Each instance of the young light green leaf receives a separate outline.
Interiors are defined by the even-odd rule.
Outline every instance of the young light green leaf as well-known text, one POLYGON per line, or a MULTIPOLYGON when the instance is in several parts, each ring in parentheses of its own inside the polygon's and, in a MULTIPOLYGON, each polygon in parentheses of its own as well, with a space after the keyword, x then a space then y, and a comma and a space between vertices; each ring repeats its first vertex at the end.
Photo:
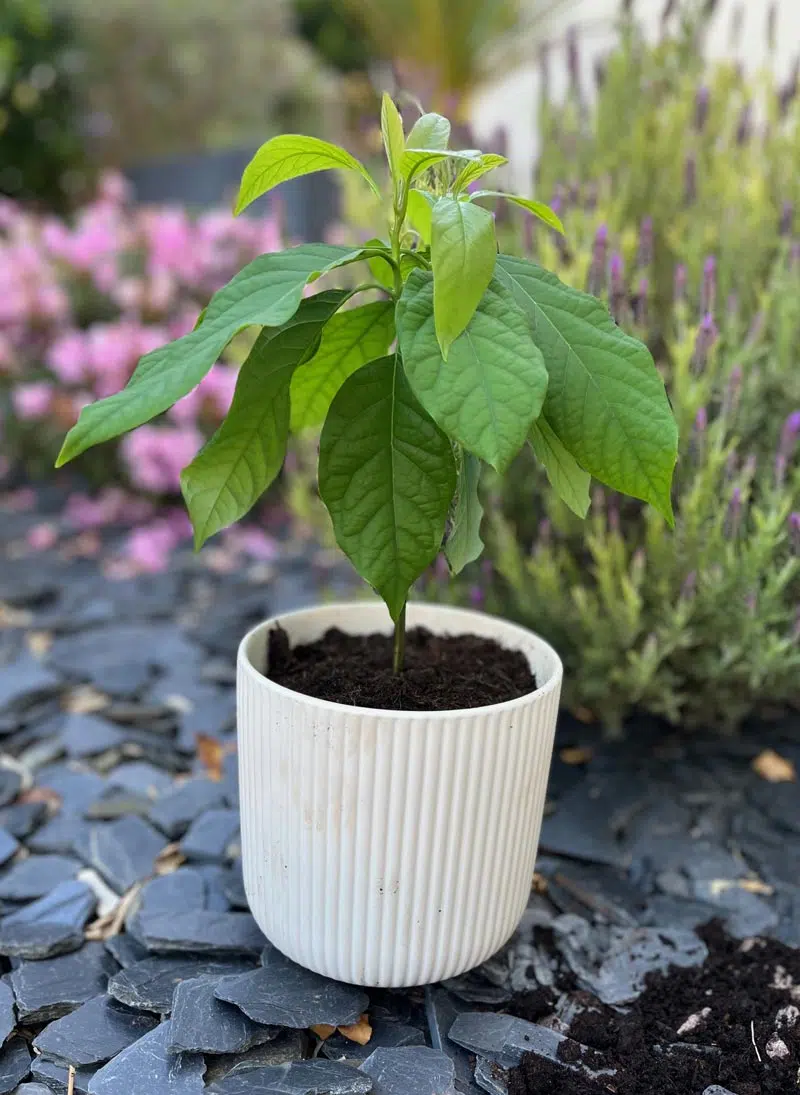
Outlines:
POLYGON ((314 137, 289 134, 273 138, 262 145, 244 171, 234 211, 237 215, 253 201, 281 183, 294 178, 324 170, 339 169, 355 171, 364 178, 379 198, 380 192, 378 186, 363 164, 345 150, 336 145, 314 137))
POLYGON ((138 427, 169 408, 199 383, 237 332, 248 325, 280 326, 292 317, 300 304, 304 287, 312 278, 355 259, 361 253, 330 245, 308 244, 285 251, 260 255, 212 297, 201 325, 189 334, 144 356, 140 361, 127 386, 120 392, 84 408, 77 423, 66 436, 56 466, 61 466, 90 447, 138 427))
POLYGON ((465 165, 459 173, 453 185, 453 192, 460 195, 470 184, 491 171, 508 163, 508 159, 500 154, 482 154, 478 159, 465 165))
POLYGON ((589 474, 618 491, 651 503, 672 523, 670 488, 677 455, 678 431, 661 378, 645 345, 620 330, 602 304, 595 298, 563 284, 556 276, 528 261, 500 255, 496 272, 528 317, 535 342, 543 352, 550 378, 545 409, 547 419, 568 451, 589 474))
POLYGON ((590 504, 589 490, 591 478, 578 464, 572 455, 565 447, 542 413, 532 425, 529 437, 536 457, 545 470, 549 481, 556 493, 577 516, 584 518, 588 511, 590 504))
POLYGON ((391 260, 391 250, 388 244, 378 238, 374 238, 365 244, 365 248, 375 249, 375 253, 367 260, 372 275, 378 283, 390 292, 394 290, 394 281, 393 266, 391 260))
POLYGON ((555 212, 544 203, 507 193, 498 191, 483 190, 475 193, 471 196, 471 201, 477 200, 488 197, 504 199, 528 211, 549 226, 561 234, 565 234, 562 222, 555 212))
POLYGON ((526 319, 511 294, 496 278, 492 280, 466 331, 452 345, 446 362, 442 357, 434 328, 433 303, 433 277, 429 272, 413 271, 407 281, 396 311, 397 331, 406 374, 417 398, 447 435, 502 472, 525 442, 533 419, 540 413, 547 386, 547 373, 526 319))
POLYGON ((451 510, 450 528, 445 540, 444 552, 451 573, 458 574, 465 566, 479 557, 483 550, 484 545, 480 535, 480 527, 484 511, 479 498, 478 490, 481 466, 479 459, 471 454, 462 452, 458 475, 454 504, 451 510))
POLYGON ((319 462, 319 491, 332 519, 337 542, 359 572, 383 597, 395 622, 399 618, 412 584, 435 558, 442 541, 448 509, 456 484, 456 471, 450 442, 417 402, 405 377, 399 355, 393 354, 360 369, 345 382, 333 401, 321 435, 319 462))
POLYGON ((322 425, 335 394, 350 375, 368 362, 385 355, 394 337, 394 305, 392 301, 379 301, 338 313, 325 326, 319 348, 313 356, 294 373, 291 388, 291 427, 293 432, 322 425))
POLYGON ((401 168, 401 175, 406 179, 409 186, 421 172, 445 160, 452 160, 458 163, 466 163, 476 160, 481 154, 476 150, 446 151, 440 151, 407 147, 402 159, 401 168))
POLYGON ((406 145, 402 118, 392 98, 388 93, 384 92, 382 99, 381 116, 381 128, 384 146, 395 190, 401 175, 401 167, 406 145))
POLYGON ((415 189, 411 189, 408 193, 407 212, 408 219, 412 227, 419 235, 423 245, 428 246, 431 240, 432 222, 432 211, 435 199, 426 192, 415 189))
POLYGON ((497 252, 494 219, 487 211, 451 197, 442 197, 432 207, 431 256, 434 279, 434 304, 435 328, 442 354, 446 360, 451 345, 467 326, 492 278, 497 252))
POLYGON ((447 149, 451 131, 451 125, 448 119, 437 113, 427 113, 418 119, 410 131, 407 144, 412 148, 443 151, 447 149))
POLYGON ((217 532, 238 520, 250 510, 273 480, 283 464, 289 429, 289 387, 294 371, 317 348, 324 326, 349 294, 338 290, 319 294, 303 302, 294 317, 282 328, 264 328, 239 372, 232 403, 224 422, 181 475, 181 486, 194 530, 196 549, 217 532))

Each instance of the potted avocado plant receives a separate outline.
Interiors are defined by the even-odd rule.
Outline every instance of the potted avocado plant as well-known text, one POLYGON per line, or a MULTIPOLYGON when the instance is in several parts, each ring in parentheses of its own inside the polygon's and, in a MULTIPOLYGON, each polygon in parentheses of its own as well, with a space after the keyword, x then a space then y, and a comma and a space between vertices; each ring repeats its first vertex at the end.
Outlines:
MULTIPOLYGON (((670 488, 678 436, 661 378, 646 347, 617 328, 604 306, 530 261, 498 253, 493 216, 483 203, 509 199, 560 232, 559 218, 541 203, 475 186, 503 157, 449 149, 450 123, 439 114, 422 114, 407 134, 392 98, 384 96, 380 121, 389 169, 388 238, 354 248, 310 243, 256 258, 214 295, 193 332, 143 357, 124 390, 85 409, 64 442, 58 465, 159 415, 198 384, 236 333, 253 324, 261 329, 240 371, 227 419, 183 472, 182 487, 198 545, 246 514, 280 471, 290 432, 321 426, 318 481, 339 546, 382 600, 317 607, 266 621, 243 638, 238 658, 238 729, 245 887, 253 914, 271 943, 294 960, 332 978, 366 985, 405 986, 448 978, 483 962, 511 936, 529 899, 563 673, 557 653, 534 633, 481 613, 407 602, 410 588, 442 549, 454 573, 481 554, 478 482, 484 463, 502 473, 522 447, 530 443, 557 494, 580 516, 588 509, 590 477, 657 507, 671 524, 670 488), (357 263, 365 273, 352 289, 329 288, 308 296, 310 282, 357 263)), ((315 138, 285 134, 264 144, 244 172, 236 212, 284 180, 330 168, 357 172, 377 195, 382 191, 364 166, 343 149, 315 138)))

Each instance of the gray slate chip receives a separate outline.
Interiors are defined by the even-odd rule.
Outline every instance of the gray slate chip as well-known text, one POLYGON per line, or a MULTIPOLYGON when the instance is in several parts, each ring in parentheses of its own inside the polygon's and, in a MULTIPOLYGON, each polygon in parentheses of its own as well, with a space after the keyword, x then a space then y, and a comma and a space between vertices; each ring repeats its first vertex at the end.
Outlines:
POLYGON ((210 863, 220 863, 229 858, 228 848, 238 840, 240 822, 238 810, 225 808, 209 809, 194 820, 181 843, 181 850, 189 860, 210 863))
POLYGON ((316 1059, 260 1069, 238 1074, 234 1073, 208 1088, 208 1095, 365 1095, 374 1089, 371 1078, 349 1066, 321 1059, 316 1059))
POLYGON ((219 784, 207 779, 194 779, 161 796, 152 807, 149 814, 151 822, 155 825, 172 840, 182 837, 187 831, 190 825, 202 814, 211 809, 222 808, 225 804, 225 798, 219 784))
POLYGON ((206 908, 206 885, 202 876, 197 870, 183 867, 170 874, 152 879, 146 883, 142 890, 137 906, 128 919, 127 930, 144 946, 145 941, 142 931, 142 917, 176 916, 185 915, 188 910, 206 908))
POLYGON ((610 1005, 622 1004, 633 1000, 643 991, 646 976, 652 972, 666 973, 670 966, 689 967, 702 965, 708 954, 706 946, 692 931, 672 928, 637 928, 625 933, 616 944, 592 980, 592 988, 603 1002, 610 1005))
POLYGON ((75 850, 88 864, 96 869, 117 892, 124 893, 137 882, 144 880, 153 872, 155 860, 165 845, 164 837, 140 817, 130 816, 111 822, 93 824, 87 831, 80 834, 75 845, 75 850))
POLYGON ((74 880, 60 883, 46 896, 3 918, 0 924, 0 954, 29 959, 43 959, 77 949, 83 944, 83 930, 96 906, 96 896, 84 882, 74 880))
POLYGON ((118 766, 109 774, 109 782, 111 786, 122 787, 129 791, 153 800, 163 793, 171 791, 173 786, 172 780, 168 773, 146 761, 133 761, 118 766))
POLYGON ((171 1048, 173 1052, 190 1052, 214 1054, 232 1054, 244 1052, 257 1045, 274 1039, 280 1031, 275 1027, 267 1027, 254 1023, 237 1008, 216 998, 214 992, 216 981, 208 976, 180 982, 174 992, 172 1009, 171 1048))
POLYGON ((205 907, 211 911, 226 912, 230 911, 230 903, 225 892, 225 887, 228 880, 228 868, 218 864, 197 864, 194 869, 198 871, 204 879, 206 887, 206 900, 205 907))
POLYGON ((257 1023, 303 1029, 320 1024, 336 1026, 355 1023, 369 1006, 368 996, 360 989, 331 980, 298 966, 273 948, 267 947, 262 958, 262 967, 249 973, 219 981, 216 991, 217 997, 234 1004, 257 1023))
POLYGON ((373 1080, 372 1095, 448 1095, 452 1092, 455 1075, 454 1065, 450 1058, 438 1051, 425 1047, 379 1048, 361 1065, 361 1070, 373 1080))
POLYGON ((456 1019, 449 1033, 449 1039, 470 1052, 487 1058, 505 1068, 517 1067, 525 1053, 533 1053, 551 1060, 557 1060, 559 1046, 567 1041, 565 1036, 539 1025, 505 1014, 475 1011, 463 1013, 456 1019))
POLYGON ((311 1037, 308 1032, 296 1030, 283 1030, 274 1040, 255 1047, 243 1054, 215 1056, 208 1061, 208 1068, 205 1081, 209 1085, 234 1074, 239 1075, 266 1067, 280 1065, 303 1059, 309 1056, 311 1044, 311 1037))
POLYGON ((61 742, 69 757, 73 759, 78 759, 95 756, 108 750, 121 747, 125 741, 125 736, 117 726, 95 715, 74 713, 68 716, 60 735, 61 742))
POLYGON ((76 844, 89 830, 90 826, 88 822, 73 812, 69 811, 58 815, 44 825, 28 839, 27 845, 30 850, 37 853, 56 854, 67 854, 72 852, 76 844))
POLYGON ((149 1095, 202 1095, 205 1089, 203 1078, 206 1066, 202 1056, 191 1054, 172 1055, 169 1050, 171 1038, 171 1023, 166 1021, 128 1047, 96 1073, 89 1085, 89 1095, 129 1095, 140 1092, 149 1095))
POLYGON ((104 994, 94 997, 70 1014, 50 1024, 34 1041, 34 1048, 46 1057, 64 1065, 86 1066, 103 1064, 145 1035, 157 1025, 156 1017, 129 1010, 104 994))
POLYGON ((38 693, 53 692, 63 687, 60 677, 44 667, 31 656, 17 659, 16 661, 0 668, 0 710, 17 705, 22 701, 38 693))
POLYGON ((122 968, 127 968, 142 961, 148 957, 148 952, 131 934, 124 933, 112 937, 105 941, 105 948, 119 964, 122 968))
POLYGON ((475 1074, 476 1081, 482 1090, 487 1092, 491 1095, 508 1095, 508 1072, 497 1065, 480 1057, 476 1063, 475 1074))
POLYGON ((474 1082, 472 1062, 467 1051, 448 1038, 448 1034, 456 1018, 464 1009, 458 1006, 452 996, 440 986, 434 985, 425 988, 425 1006, 432 1047, 450 1057, 454 1064, 456 1080, 456 1091, 461 1095, 477 1095, 478 1090, 474 1082))
POLYGON ((27 1043, 20 1037, 14 1037, 6 1043, 0 1051, 0 1095, 8 1095, 30 1074, 31 1056, 27 1043))
POLYGON ((38 961, 24 961, 12 971, 10 978, 15 997, 20 1022, 30 1024, 47 1022, 67 1014, 96 995, 105 991, 110 977, 116 970, 116 964, 101 943, 88 942, 78 951, 59 957, 38 961))
POLYGON ((241 863, 239 862, 231 867, 226 881, 224 885, 224 892, 229 903, 232 908, 240 910, 247 910, 249 907, 245 889, 241 863))
POLYGON ((119 787, 111 786, 104 790, 103 794, 89 806, 85 813, 87 820, 115 820, 119 818, 134 815, 142 817, 147 817, 151 803, 151 799, 119 787))
POLYGON ((4 864, 19 850, 19 844, 13 835, 4 828, 0 828, 0 865, 4 864))
POLYGON ((204 975, 226 977, 239 974, 251 968, 251 962, 231 960, 222 961, 195 959, 187 957, 152 957, 118 972, 108 983, 108 993, 124 1005, 137 1009, 165 1015, 171 1011, 173 996, 176 985, 182 981, 204 975))
POLYGON ((702 1094, 703 1095, 734 1095, 734 1093, 729 1090, 718 1085, 713 1085, 706 1088, 702 1094))
POLYGON ((0 878, 0 899, 20 901, 31 901, 45 896, 56 886, 64 882, 72 880, 81 869, 81 864, 77 859, 59 855, 43 855, 30 857, 13 864, 0 878))
POLYGON ((52 1095, 52 1089, 43 1084, 35 1082, 33 1083, 23 1083, 15 1091, 14 1095, 52 1095))
POLYGON ((57 792, 62 801, 63 813, 82 814, 101 793, 106 784, 104 779, 95 772, 82 769, 66 763, 58 763, 41 768, 37 775, 37 785, 50 788, 57 792))
MULTIPOLYGON (((68 1091, 69 1075, 68 1070, 65 1066, 40 1058, 34 1057, 31 1068, 31 1072, 34 1080, 40 1081, 46 1086, 48 1093, 52 1092, 56 1095, 67 1095, 68 1091)), ((74 1086, 75 1095, 88 1095, 88 1086, 96 1071, 92 1066, 76 1070, 74 1086)))
POLYGON ((47 818, 47 804, 43 802, 29 802, 11 805, 0 810, 0 827, 19 840, 26 838, 47 818))
POLYGON ((378 1048, 397 1048, 417 1046, 424 1046, 426 1042, 423 1032, 418 1028, 399 1022, 379 1018, 371 1020, 372 1036, 368 1044, 363 1046, 346 1038, 342 1035, 336 1033, 322 1043, 322 1053, 331 1060, 365 1060, 378 1048))
POLYGON ((14 1029, 16 1024, 16 1017, 14 1007, 14 994, 9 984, 5 981, 0 981, 0 1045, 2 1045, 14 1029))
POLYGON ((198 909, 177 913, 139 914, 136 923, 137 935, 148 949, 157 952, 187 952, 218 955, 235 954, 251 954, 256 957, 264 947, 267 940, 250 914, 241 912, 220 912, 198 909))

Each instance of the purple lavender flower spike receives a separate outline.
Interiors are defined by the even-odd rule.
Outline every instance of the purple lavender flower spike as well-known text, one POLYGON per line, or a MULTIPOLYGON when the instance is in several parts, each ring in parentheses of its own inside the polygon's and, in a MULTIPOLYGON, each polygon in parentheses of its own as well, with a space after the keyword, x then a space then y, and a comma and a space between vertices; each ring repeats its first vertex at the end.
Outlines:
POLYGON ((787 459, 793 454, 800 431, 800 411, 794 411, 787 417, 782 430, 780 444, 780 449, 787 459))
POLYGON ((483 605, 485 598, 484 592, 480 586, 474 585, 470 587, 469 595, 471 604, 474 608, 479 608, 483 605))
POLYGON ((652 217, 648 216, 643 218, 640 228, 638 252, 637 260, 639 265, 643 267, 649 267, 653 260, 653 222, 652 217))
POLYGON ((792 232, 794 211, 793 204, 790 200, 784 200, 782 207, 779 225, 779 232, 782 237, 786 237, 790 236, 792 232))
POLYGON ((748 142, 752 133, 752 102, 747 102, 742 109, 737 126, 736 141, 738 145, 742 146, 748 142))
POLYGON ((552 535, 552 527, 549 519, 545 518, 539 522, 538 531, 538 546, 542 548, 546 548, 550 546, 552 535))
POLYGON ((722 411, 722 416, 726 418, 735 415, 738 408, 741 392, 743 376, 743 372, 741 366, 737 364, 732 369, 730 373, 723 398, 722 411))
POLYGON ((789 515, 788 524, 790 541, 793 551, 800 556, 800 512, 794 511, 789 515))
POLYGON ((741 522, 742 510, 742 493, 741 488, 737 485, 732 492, 725 521, 725 531, 727 536, 734 539, 738 534, 741 522))
POLYGON ((696 571, 690 571, 686 576, 682 584, 680 596, 682 600, 688 600, 692 599, 696 591, 697 581, 697 575, 696 571))
POLYGON ((612 292, 620 292, 624 291, 624 262, 619 252, 614 251, 611 256, 609 266, 609 272, 612 292))
POLYGON ((701 85, 697 91, 695 99, 695 113, 694 124, 697 131, 702 132, 707 119, 710 97, 710 91, 707 85, 701 85))
POLYGON ((690 153, 685 162, 684 171, 684 196, 686 204, 691 204, 696 200, 697 194, 697 168, 696 159, 694 155, 690 153))
POLYGON ((754 479, 757 469, 757 459, 756 455, 751 453, 746 460, 743 470, 743 476, 748 483, 754 479))
POLYGON ((606 260, 608 241, 608 226, 604 222, 597 229, 593 246, 592 258, 587 281, 587 291, 598 296, 604 287, 605 281, 606 260))
POLYGON ((687 271, 685 264, 680 263, 675 266, 674 281, 674 296, 676 302, 683 301, 686 295, 687 271))
POLYGON ((710 351, 718 339, 718 330, 712 314, 707 313, 702 320, 696 336, 693 359, 693 366, 696 371, 701 371, 706 365, 710 351))
POLYGON ((709 255, 705 260, 703 268, 703 279, 701 297, 701 313, 713 313, 716 295, 716 260, 713 255, 709 255))
POLYGON ((696 413, 695 422, 695 429, 697 433, 701 434, 705 432, 708 424, 708 418, 706 406, 701 406, 696 413))
POLYGON ((789 261, 789 266, 790 270, 797 270, 800 266, 800 241, 793 241, 790 252, 789 261))

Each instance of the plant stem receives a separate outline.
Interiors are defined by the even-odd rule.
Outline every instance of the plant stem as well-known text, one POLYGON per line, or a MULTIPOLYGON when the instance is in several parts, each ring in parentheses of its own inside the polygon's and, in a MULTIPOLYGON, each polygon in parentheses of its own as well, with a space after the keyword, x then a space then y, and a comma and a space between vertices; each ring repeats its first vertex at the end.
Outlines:
POLYGON ((395 624, 393 650, 393 672, 397 674, 401 673, 404 665, 405 649, 406 615, 406 606, 404 605, 400 614, 395 624))

